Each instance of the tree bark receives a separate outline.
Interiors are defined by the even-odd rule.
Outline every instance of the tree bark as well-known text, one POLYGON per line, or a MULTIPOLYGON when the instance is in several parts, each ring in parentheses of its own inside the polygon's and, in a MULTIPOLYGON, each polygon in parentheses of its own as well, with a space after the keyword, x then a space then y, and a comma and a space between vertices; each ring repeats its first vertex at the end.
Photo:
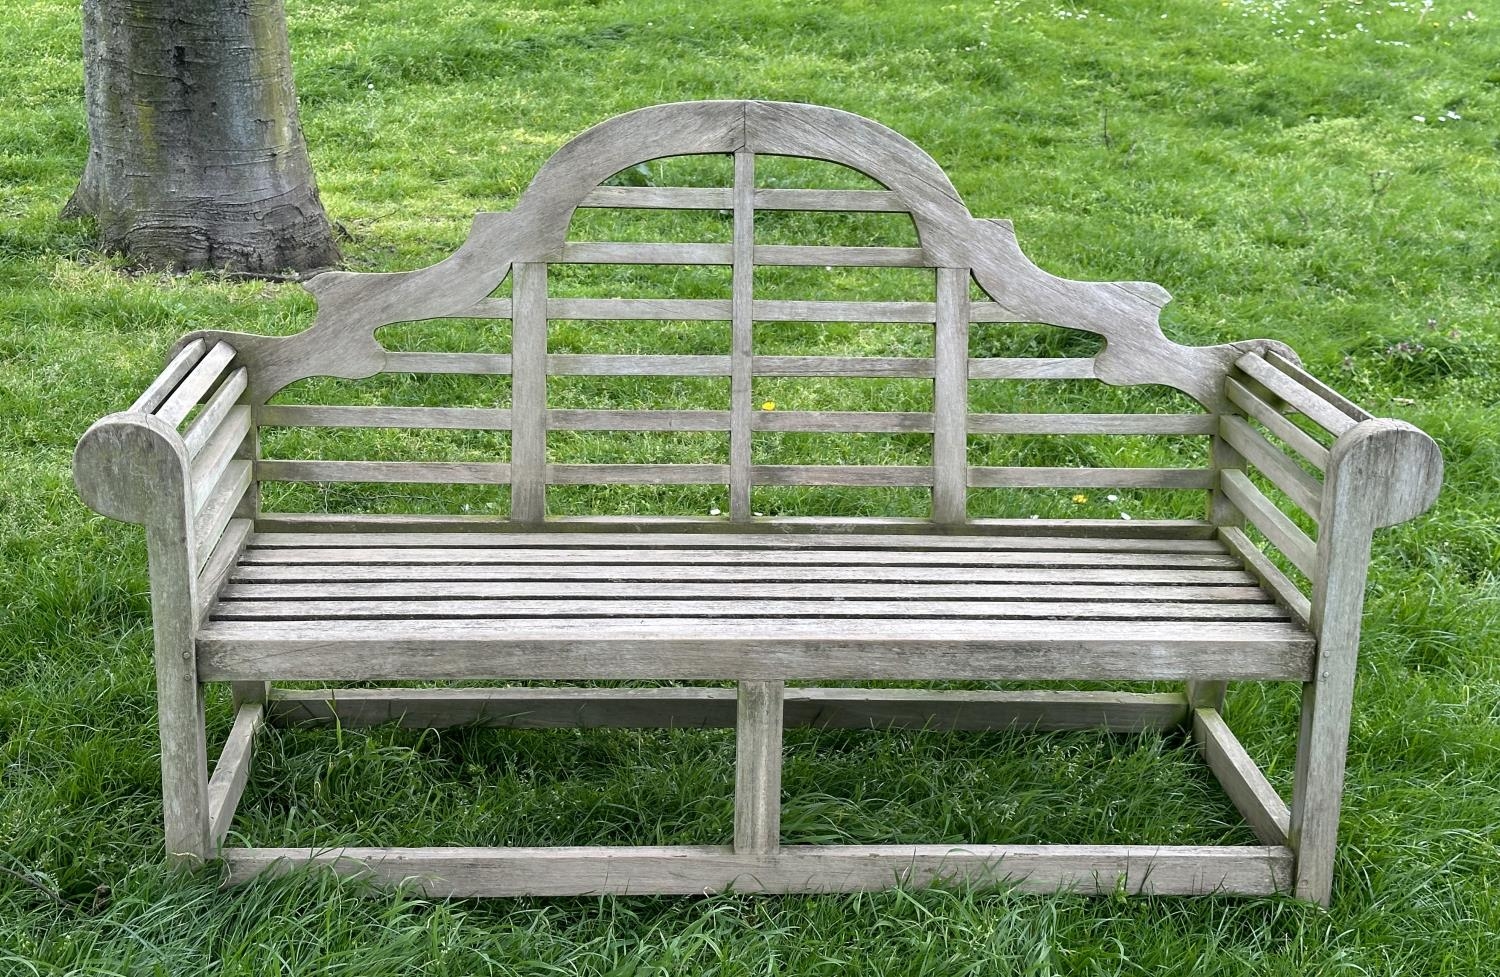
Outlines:
POLYGON ((147 265, 175 270, 220 269, 255 274, 313 271, 337 265, 340 256, 319 196, 300 125, 282 0, 83 0, 85 95, 90 151, 80 183, 63 213, 97 218, 101 248, 147 265))

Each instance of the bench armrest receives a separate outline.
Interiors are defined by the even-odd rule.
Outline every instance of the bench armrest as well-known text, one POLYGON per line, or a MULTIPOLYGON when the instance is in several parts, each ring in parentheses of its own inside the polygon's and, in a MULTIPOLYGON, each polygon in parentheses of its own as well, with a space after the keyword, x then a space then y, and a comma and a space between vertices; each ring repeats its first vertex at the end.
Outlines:
MULTIPOLYGON (((1311 581, 1312 592, 1302 611, 1316 632, 1336 618, 1340 632, 1356 636, 1373 530, 1413 519, 1433 505, 1441 485, 1443 468, 1440 450, 1430 436, 1404 421, 1375 417, 1312 376, 1290 358, 1270 350, 1241 356, 1225 382, 1226 401, 1243 416, 1221 415, 1219 437, 1230 453, 1218 475, 1218 490, 1234 517, 1247 520, 1311 581), (1315 542, 1237 470, 1248 463, 1319 524, 1315 542), (1286 418, 1288 411, 1299 413, 1333 436, 1329 445, 1286 418), (1321 482, 1308 473, 1304 461, 1326 473, 1321 482), (1253 420, 1277 439, 1275 443, 1249 423, 1253 420)), ((1232 528, 1225 532, 1243 555, 1245 539, 1232 528)), ((1272 589, 1283 594, 1294 588, 1282 577, 1272 589)))

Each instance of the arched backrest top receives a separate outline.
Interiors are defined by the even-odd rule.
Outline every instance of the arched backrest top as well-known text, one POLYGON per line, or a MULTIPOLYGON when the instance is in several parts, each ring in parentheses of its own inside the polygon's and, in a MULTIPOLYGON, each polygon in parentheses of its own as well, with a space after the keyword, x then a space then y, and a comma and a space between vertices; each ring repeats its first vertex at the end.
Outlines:
POLYGON ((913 216, 924 248, 939 254, 949 251, 944 245, 962 237, 970 216, 953 185, 939 165, 917 145, 888 127, 855 114, 818 105, 748 100, 722 100, 664 104, 632 111, 599 123, 564 145, 546 162, 518 202, 515 212, 526 214, 539 232, 560 244, 573 212, 589 193, 613 175, 645 161, 676 156, 743 152, 824 160, 857 170, 891 190, 913 216))

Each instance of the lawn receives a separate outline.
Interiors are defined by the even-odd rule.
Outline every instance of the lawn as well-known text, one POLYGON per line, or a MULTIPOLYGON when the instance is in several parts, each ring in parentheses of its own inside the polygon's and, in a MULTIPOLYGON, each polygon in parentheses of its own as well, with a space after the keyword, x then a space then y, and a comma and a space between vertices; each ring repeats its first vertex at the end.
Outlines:
MULTIPOLYGON (((1500 7, 1485 0, 1037 0, 879 3, 838 0, 349 3, 291 0, 289 14, 304 126, 328 212, 346 231, 346 266, 363 272, 418 268, 462 242, 473 212, 508 208, 549 153, 590 124, 642 104, 717 96, 822 102, 875 118, 910 136, 944 165, 974 214, 1011 217, 1023 247, 1044 268, 1069 277, 1158 281, 1175 294, 1163 324, 1182 343, 1272 337, 1293 344, 1310 367, 1375 413, 1413 421, 1442 444, 1448 481, 1432 514, 1378 537, 1366 616, 1334 906, 1326 912, 1287 900, 1052 898, 946 890, 821 897, 434 902, 311 873, 222 892, 214 870, 175 876, 160 866, 160 806, 144 546, 138 531, 93 516, 71 488, 71 448, 92 419, 128 405, 179 333, 199 327, 289 333, 309 323, 314 305, 297 285, 144 274, 90 250, 89 227, 57 218, 85 157, 77 6, 56 0, 8 3, 0 42, 0 616, 0 974, 1090 974, 1500 974, 1500 408, 1500 7)), ((235 825, 252 844, 718 843, 729 833, 733 743, 727 731, 409 732, 384 730, 270 734, 235 825)), ((785 835, 793 841, 1244 842, 1249 838, 1180 735, 801 733, 788 735, 785 835)), ((1234 686, 1227 716, 1279 787, 1289 787, 1297 702, 1291 688, 1234 686)), ((993 494, 975 504, 983 514, 1195 515, 1201 500, 993 494)), ((757 387, 757 395, 799 408, 908 407, 920 388, 826 382, 757 387)), ((556 405, 701 406, 714 389, 606 381, 553 388, 556 405)), ((894 462, 920 455, 925 438, 770 441, 778 461, 894 462)), ((558 492, 560 511, 709 510, 723 495, 709 489, 558 492)), ((921 511, 915 495, 781 490, 755 502, 777 512, 921 511)), ((723 345, 715 323, 665 332, 558 330, 555 352, 667 342, 689 353, 723 345)), ((627 448, 681 461, 720 450, 703 439, 581 437, 554 443, 563 460, 614 460, 627 448)), ((493 440, 421 445, 379 431, 322 447, 394 457, 490 457, 493 440)), ((566 286, 708 295, 723 282, 638 271, 566 286)), ((286 489, 286 506, 395 507, 388 488, 286 489)), ((829 328, 818 352, 887 353, 912 340, 885 331, 829 328)), ((495 389, 394 380, 364 388, 366 396, 493 398, 495 389)), ((408 348, 473 348, 479 337, 413 324, 384 337, 408 348)), ((1055 351, 1075 339, 1025 330, 979 336, 999 349, 1055 351)), ((1144 444, 1078 450, 1141 465, 1182 448, 1144 444)), ((503 497, 421 495, 422 506, 504 507, 503 497)), ((975 449, 1046 464, 1046 448, 999 441, 975 449)), ((655 182, 714 178, 711 164, 648 171, 655 182)), ((722 220, 674 216, 673 233, 726 234, 722 220)), ((1059 387, 986 393, 1037 410, 1059 387)), ((228 701, 210 700, 211 743, 228 731, 228 701)), ((584 237, 653 233, 605 220, 584 237)), ((274 447, 289 458, 310 448, 289 435, 274 447)), ((876 295, 903 287, 892 275, 866 283, 876 295)), ((337 385, 310 383, 308 397, 337 399, 337 385)), ((848 227, 864 241, 898 230, 848 227)), ((789 275, 785 297, 814 297, 789 275)), ((767 331, 767 349, 800 339, 767 331)), ((787 221, 787 240, 818 226, 787 221)))

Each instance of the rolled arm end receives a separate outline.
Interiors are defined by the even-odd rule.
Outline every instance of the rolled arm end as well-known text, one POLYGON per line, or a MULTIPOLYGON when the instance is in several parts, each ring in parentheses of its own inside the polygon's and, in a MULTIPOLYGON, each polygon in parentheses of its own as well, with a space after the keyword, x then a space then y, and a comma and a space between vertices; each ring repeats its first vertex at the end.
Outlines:
POLYGON ((1336 491, 1364 507, 1373 528, 1388 527, 1416 518, 1433 506, 1441 488, 1443 473, 1443 460, 1436 442, 1423 431, 1404 421, 1384 418, 1372 418, 1361 421, 1338 437, 1331 450, 1328 473, 1331 495, 1336 491))
POLYGON ((78 442, 73 458, 74 483, 89 508, 118 521, 143 524, 156 522, 158 516, 172 513, 174 497, 179 511, 188 480, 189 460, 185 444, 175 428, 156 416, 135 410, 110 415, 93 424, 78 442))

